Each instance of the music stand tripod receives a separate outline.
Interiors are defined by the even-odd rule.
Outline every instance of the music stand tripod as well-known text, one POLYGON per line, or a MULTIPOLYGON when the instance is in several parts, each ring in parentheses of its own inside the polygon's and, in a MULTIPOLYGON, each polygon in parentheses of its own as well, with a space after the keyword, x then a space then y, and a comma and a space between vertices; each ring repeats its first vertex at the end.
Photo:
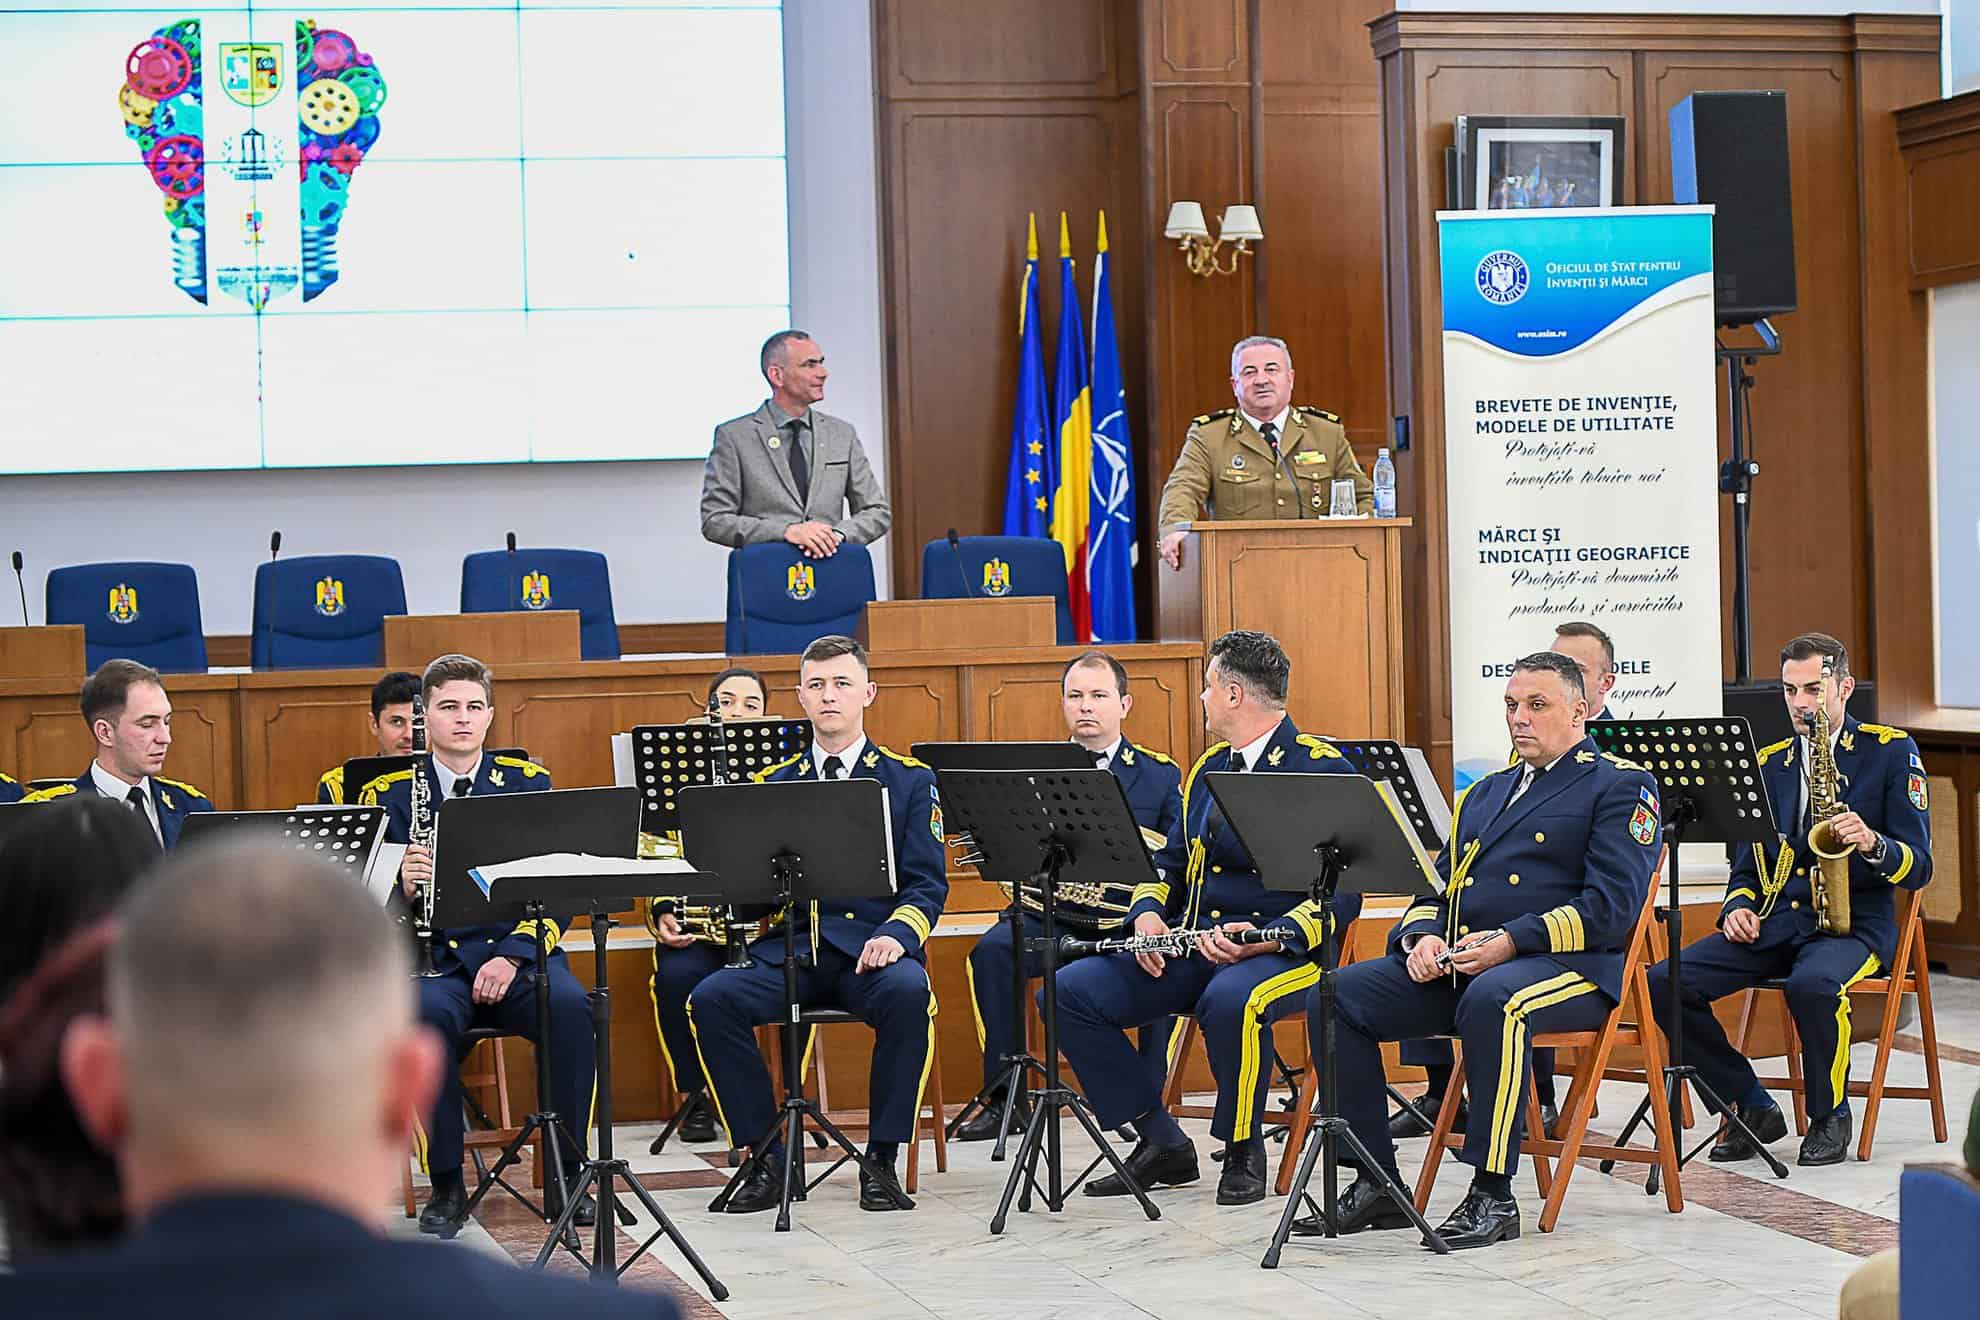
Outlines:
POLYGON ((791 1204, 850 1160, 887 1192, 901 1210, 915 1206, 893 1177, 857 1147, 804 1092, 797 924, 800 904, 891 895, 897 888, 887 789, 877 779, 851 778, 833 781, 787 781, 688 788, 679 797, 684 853, 721 878, 722 896, 737 907, 771 900, 786 913, 782 925, 784 1005, 779 1035, 786 1095, 770 1125, 751 1144, 750 1153, 708 1208, 723 1212, 738 1189, 759 1169, 776 1159, 781 1187, 775 1230, 789 1232, 791 1204), (840 1159, 807 1183, 801 1150, 807 1123, 845 1152, 840 1159))
MULTIPOLYGON (((1714 1142, 1727 1127, 1741 1132, 1777 1177, 1786 1178, 1789 1171, 1740 1118, 1736 1105, 1726 1103, 1685 1059, 1681 993, 1682 923, 1679 852, 1682 842, 1719 842, 1741 847, 1775 840, 1774 819, 1746 718, 1722 716, 1697 719, 1602 721, 1587 730, 1600 748, 1645 767, 1657 779, 1667 856, 1667 903, 1662 912, 1667 928, 1668 985, 1666 1014, 1669 1057, 1663 1072, 1668 1104, 1676 1114, 1687 1081, 1722 1120, 1722 1127, 1677 1161, 1679 1169, 1714 1142)), ((1647 1095, 1623 1128, 1616 1145, 1627 1145, 1636 1128, 1647 1120, 1651 1103, 1647 1095)), ((1661 1183, 1661 1168, 1652 1164, 1646 1182, 1646 1194, 1656 1195, 1661 1183)), ((1614 1168, 1614 1160, 1604 1160, 1599 1167, 1605 1174, 1614 1168)))
MULTIPOLYGON (((1042 1088, 1030 1093, 1031 1112, 997 1209, 988 1225, 993 1234, 1003 1233, 1014 1198, 1020 1211, 1029 1211, 1034 1190, 1042 1196, 1048 1212, 1061 1212, 1069 1195, 1105 1162, 1135 1197, 1149 1220, 1160 1219, 1160 1210, 1133 1177, 1101 1129, 1088 1102, 1063 1082, 1058 1042, 1056 976, 1060 962, 1056 891, 1061 882, 1155 878, 1151 861, 1118 779, 1107 770, 1087 768, 1065 771, 952 771, 941 777, 946 807, 960 820, 982 854, 985 878, 1010 885, 1014 894, 1025 884, 1040 894, 1042 911, 1044 1065, 1042 1088), (1101 1153, 1075 1179, 1065 1182, 1060 1122, 1061 1111, 1070 1111, 1101 1153), (1042 1157, 1046 1167, 1044 1186, 1039 1185, 1037 1167, 1042 1157)), ((1021 941, 1015 949, 1021 966, 1026 946, 1021 941)))
POLYGON ((1266 889, 1306 894, 1321 910, 1324 936, 1318 949, 1309 951, 1319 965, 1319 1053, 1311 1065, 1320 1069, 1320 1086, 1307 1149, 1260 1267, 1274 1270, 1302 1205, 1318 1210, 1326 1237, 1336 1237, 1337 1173, 1341 1145, 1354 1154, 1362 1176, 1374 1180, 1407 1215, 1432 1251, 1445 1255, 1449 1248, 1416 1208, 1413 1197, 1381 1168, 1338 1111, 1338 1070, 1336 1066, 1338 937, 1333 903, 1339 892, 1427 896, 1437 893, 1431 861, 1405 825, 1390 788, 1358 775, 1251 774, 1216 772, 1203 777, 1225 818, 1252 858, 1266 889), (1322 1203, 1316 1207, 1307 1189, 1317 1164, 1322 1172, 1322 1203))

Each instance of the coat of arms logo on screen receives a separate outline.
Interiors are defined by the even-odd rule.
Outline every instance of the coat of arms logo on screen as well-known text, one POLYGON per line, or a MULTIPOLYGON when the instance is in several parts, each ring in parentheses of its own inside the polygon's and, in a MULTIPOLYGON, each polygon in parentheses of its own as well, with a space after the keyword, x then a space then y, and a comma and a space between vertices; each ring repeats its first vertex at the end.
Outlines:
POLYGON ((109 592, 107 615, 112 621, 119 624, 128 624, 139 617, 138 598, 135 589, 126 583, 119 583, 111 588, 109 592))
POLYGON ((787 571, 787 594, 792 600, 803 601, 812 598, 815 593, 815 571, 813 566, 808 564, 792 564, 787 571))
POLYGON ((275 98, 282 86, 282 47, 275 43, 247 42, 221 42, 219 46, 222 87, 230 99, 243 107, 254 108, 267 104, 275 98))
POLYGON ((1476 284, 1480 295, 1489 302, 1503 306, 1518 302, 1529 288, 1529 270, 1523 259, 1516 253, 1506 250, 1499 250, 1488 254, 1480 261, 1476 273, 1476 284))
POLYGON ((994 557, 985 561, 983 568, 983 590, 987 595, 1001 597, 1009 594, 1011 587, 1011 570, 1007 561, 994 557))
POLYGON ((316 582, 314 609, 318 613, 329 618, 342 614, 346 607, 343 582, 333 577, 327 577, 316 582))
POLYGON ((546 574, 539 572, 524 573, 521 583, 521 594, 524 607, 531 610, 542 610, 548 607, 551 601, 550 582, 546 574))

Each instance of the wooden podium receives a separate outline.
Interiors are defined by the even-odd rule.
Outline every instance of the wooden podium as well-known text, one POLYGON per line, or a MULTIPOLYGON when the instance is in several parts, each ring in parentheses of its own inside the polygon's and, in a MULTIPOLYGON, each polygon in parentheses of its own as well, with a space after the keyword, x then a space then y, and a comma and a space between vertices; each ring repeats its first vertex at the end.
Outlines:
POLYGON ((890 654, 902 651, 998 651, 1017 647, 1056 646, 1056 606, 1053 597, 980 597, 869 602, 858 626, 858 639, 871 653, 890 654))
POLYGON ((75 678, 79 682, 86 674, 85 629, 80 625, 45 625, 0 628, 0 676, 11 678, 75 678))
POLYGON ((388 616, 384 619, 384 667, 421 672, 435 658, 452 652, 470 655, 489 665, 568 662, 581 660, 580 615, 576 610, 388 616))
POLYGON ((1347 738, 1403 736, 1403 657, 1400 610, 1402 534, 1410 519, 1361 519, 1195 522, 1184 545, 1181 571, 1155 564, 1158 625, 1162 641, 1209 640, 1231 629, 1259 630, 1276 636, 1293 662, 1287 709, 1303 731, 1347 738))

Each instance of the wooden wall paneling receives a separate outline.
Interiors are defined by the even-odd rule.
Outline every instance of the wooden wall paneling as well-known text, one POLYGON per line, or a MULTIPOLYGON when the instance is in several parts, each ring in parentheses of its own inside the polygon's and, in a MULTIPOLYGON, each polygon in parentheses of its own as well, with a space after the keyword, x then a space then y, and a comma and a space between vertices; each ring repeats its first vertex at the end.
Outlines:
POLYGON ((1907 250, 1907 274, 1912 287, 1920 289, 1980 278, 1980 229, 1971 220, 1980 207, 1980 91, 1972 91, 1940 100, 1922 98, 1895 117, 1905 165, 1906 193, 1902 222, 1907 250))
POLYGON ((1250 14, 1247 0, 1148 0, 1141 6, 1149 55, 1144 74, 1159 83, 1248 83, 1250 79, 1250 14))
MULTIPOLYGON (((1068 736, 1061 697, 1063 660, 1030 663, 1012 663, 973 667, 969 674, 968 733, 973 738, 997 741, 1057 741, 1068 736)), ((1128 738, 1187 764, 1192 730, 1202 724, 1196 689, 1191 686, 1187 659, 1180 655, 1170 660, 1134 662, 1130 669, 1129 692, 1135 702, 1124 729, 1128 738)))
MULTIPOLYGON (((679 723, 703 712, 707 682, 725 663, 718 657, 702 663, 642 676, 632 681, 618 678, 573 678, 531 682, 527 687, 507 692, 498 682, 496 703, 498 715, 490 740, 496 744, 522 747, 551 773, 553 783, 562 788, 613 784, 610 736, 642 724, 679 723)), ((782 704, 795 707, 795 698, 782 704)))
POLYGON ((1068 95, 1111 94, 1121 86, 1119 29, 1122 19, 1118 0, 1007 0, 990 7, 973 0, 880 0, 875 28, 880 46, 879 83, 884 97, 895 100, 972 98, 1051 99, 1068 95))
MULTIPOLYGON (((87 769, 95 753, 95 745, 81 717, 76 694, 59 680, 19 680, 0 685, 0 767, 22 782, 34 779, 73 779, 87 769)), ((167 691, 173 705, 172 744, 165 767, 166 776, 191 784, 224 809, 238 803, 240 784, 230 677, 167 675, 167 691)))
MULTIPOLYGON (((254 810, 276 810, 314 801, 320 775, 347 758, 376 754, 376 744, 368 731, 369 693, 378 676, 375 671, 317 671, 291 679, 278 674, 242 676, 236 702, 242 727, 241 756, 245 792, 240 806, 254 810)), ((347 799, 353 801, 363 785, 347 785, 347 799)))
MULTIPOLYGON (((1812 627, 1833 633, 1868 655, 1867 513, 1864 496, 1862 336, 1856 116, 1852 59, 1844 51, 1783 53, 1653 52, 1642 57, 1637 164, 1639 195, 1647 204, 1669 201, 1668 110, 1685 96, 1699 90, 1781 89, 1787 92, 1798 311, 1773 319, 1786 347, 1781 356, 1760 358, 1754 367, 1752 452, 1762 467, 1754 489, 1750 527, 1753 672, 1763 679, 1772 672, 1779 643, 1812 627)), ((1724 672, 1733 674, 1731 501, 1720 500, 1724 672)), ((1719 458, 1730 455, 1728 421, 1721 406, 1719 458)), ((1756 342, 1751 331, 1734 330, 1723 336, 1731 344, 1756 342)))
MULTIPOLYGON (((1910 286, 1906 230, 1906 170, 1898 132, 1898 109, 1935 96, 1940 75, 1937 42, 1914 28, 1894 28, 1870 16, 1852 19, 1859 196, 1863 429, 1868 555, 1866 668, 1877 679, 1880 719, 1901 724, 1936 705, 1932 630, 1924 625, 1937 608, 1932 596, 1933 534, 1923 493, 1931 489, 1930 296, 1910 286)), ((1975 113, 1972 198, 1953 231, 1980 235, 1972 216, 1980 209, 1980 113, 1975 113)))

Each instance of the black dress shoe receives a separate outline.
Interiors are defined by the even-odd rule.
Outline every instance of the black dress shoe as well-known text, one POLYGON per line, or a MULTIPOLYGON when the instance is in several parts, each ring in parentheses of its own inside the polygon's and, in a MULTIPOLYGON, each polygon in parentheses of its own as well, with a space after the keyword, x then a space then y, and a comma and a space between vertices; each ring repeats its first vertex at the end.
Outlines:
MULTIPOLYGON (((961 1142, 993 1141, 999 1134, 999 1127, 1003 1106, 1000 1100, 994 1100, 958 1129, 950 1139, 961 1142)), ((1023 1105, 1012 1107, 1010 1124, 1003 1130, 1008 1134, 1020 1134, 1024 1131, 1026 1116, 1023 1105)))
POLYGON ((458 1174, 450 1179, 436 1180, 429 1200, 420 1213, 418 1224, 420 1232, 451 1238, 462 1224, 467 1199, 463 1182, 458 1174))
POLYGON ((712 1105, 705 1092, 695 1092, 683 1102, 693 1106, 677 1130, 678 1137, 685 1143, 696 1144, 712 1143, 721 1140, 712 1105))
POLYGON ((731 1214, 745 1214, 756 1213, 779 1206, 781 1192, 780 1160, 766 1160, 758 1166, 737 1189, 724 1208, 725 1212, 731 1214))
POLYGON ((1562 1135, 1559 1131, 1560 1116, 1555 1103, 1543 1101, 1541 1105, 1541 1117, 1543 1133, 1547 1137, 1559 1139, 1562 1135))
POLYGON ((1266 1161, 1263 1141, 1257 1137, 1227 1147, 1215 1199, 1219 1205, 1246 1205, 1262 1200, 1266 1192, 1266 1161))
POLYGON ((590 1228, 595 1226, 597 1217, 597 1204, 595 1198, 587 1193, 578 1200, 571 1222, 575 1226, 581 1228, 590 1228))
POLYGON ((894 1197, 893 1190, 898 1186, 892 1160, 883 1160, 869 1155, 868 1159, 885 1174, 885 1182, 871 1175, 862 1166, 859 1178, 860 1188, 858 1207, 863 1211, 884 1212, 905 1209, 894 1197))
MULTIPOLYGON (((1770 1101, 1764 1104, 1739 1104, 1736 1109, 1741 1122, 1756 1135, 1762 1144, 1770 1144, 1785 1137, 1787 1130, 1785 1117, 1778 1106, 1770 1101)), ((1759 1151, 1738 1128, 1727 1125, 1707 1156, 1712 1162, 1737 1162, 1759 1157, 1759 1151)))
POLYGON ((1520 1232, 1520 1216, 1516 1201, 1512 1197, 1496 1198, 1474 1185, 1460 1204, 1439 1228, 1437 1232, 1451 1251, 1487 1246, 1502 1240, 1518 1239, 1520 1232))
MULTIPOLYGON (((1336 1230, 1340 1236, 1368 1230, 1389 1230, 1410 1227, 1412 1221, 1373 1178, 1359 1177, 1337 1199, 1336 1230)), ((1317 1236, 1326 1233, 1322 1215, 1318 1212, 1294 1220, 1290 1231, 1296 1235, 1317 1236)))
MULTIPOLYGON (((1389 1129, 1392 1140, 1401 1140, 1427 1136, 1435 1127, 1440 1101, 1434 1102, 1426 1096, 1395 1114, 1390 1121, 1389 1129)), ((1461 1100, 1453 1128, 1454 1133, 1464 1133, 1468 1116, 1468 1104, 1461 1100)))
POLYGON ((1837 1108, 1821 1119, 1812 1121, 1809 1131, 1802 1141, 1797 1161, 1799 1165, 1808 1167, 1831 1165, 1844 1161, 1852 1138, 1853 1122, 1849 1110, 1837 1108))
MULTIPOLYGON (((1162 1186, 1182 1186, 1197 1182, 1200 1176, 1196 1152, 1193 1145, 1188 1143, 1166 1149, 1154 1147, 1144 1138, 1123 1162, 1128 1173, 1145 1193, 1162 1186)), ((1130 1190, 1118 1175, 1111 1174, 1089 1181, 1083 1189, 1085 1195, 1095 1197, 1114 1197, 1130 1195, 1130 1190)))

